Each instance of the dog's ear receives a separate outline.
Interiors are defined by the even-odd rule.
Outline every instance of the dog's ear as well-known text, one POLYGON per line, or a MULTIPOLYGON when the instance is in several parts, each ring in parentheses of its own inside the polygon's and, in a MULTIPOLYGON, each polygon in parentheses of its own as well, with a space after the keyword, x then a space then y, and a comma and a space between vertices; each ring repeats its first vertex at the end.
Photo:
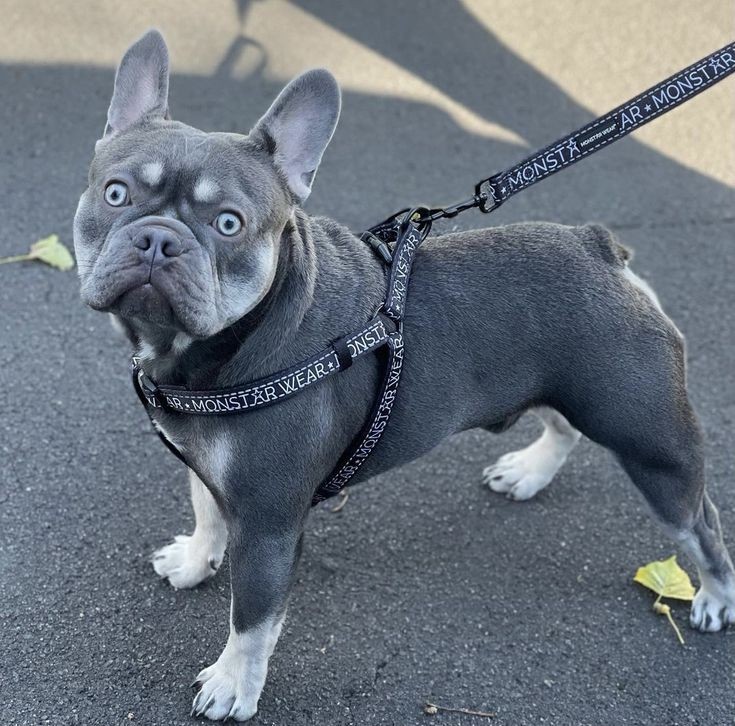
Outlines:
POLYGON ((117 70, 113 95, 108 112, 105 136, 122 132, 144 119, 154 117, 165 118, 168 113, 168 97, 169 63, 167 46, 161 34, 156 30, 150 30, 127 50, 117 70))
POLYGON ((323 69, 316 69, 305 72, 287 85, 255 127, 253 133, 261 135, 267 148, 272 152, 276 166, 284 176, 291 192, 298 202, 303 202, 309 195, 315 174, 325 150, 335 129, 339 115, 341 102, 339 86, 332 74, 323 69))

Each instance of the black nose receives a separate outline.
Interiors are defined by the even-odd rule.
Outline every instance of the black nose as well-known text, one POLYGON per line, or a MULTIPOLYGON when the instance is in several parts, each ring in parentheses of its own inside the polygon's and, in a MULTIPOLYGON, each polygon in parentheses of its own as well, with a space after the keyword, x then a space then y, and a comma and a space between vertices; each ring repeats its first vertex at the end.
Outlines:
POLYGON ((134 246, 147 253, 155 259, 160 254, 165 257, 175 257, 182 254, 183 248, 181 241, 176 233, 172 230, 162 226, 150 226, 140 230, 133 240, 134 246))

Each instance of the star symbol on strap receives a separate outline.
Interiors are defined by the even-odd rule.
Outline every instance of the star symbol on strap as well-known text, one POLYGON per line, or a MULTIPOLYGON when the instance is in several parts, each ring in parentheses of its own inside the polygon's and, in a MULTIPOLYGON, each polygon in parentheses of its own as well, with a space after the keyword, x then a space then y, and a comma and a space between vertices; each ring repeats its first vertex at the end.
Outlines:
POLYGON ((650 112, 652 108, 650 104, 646 104, 644 108, 644 109, 646 112, 650 112))
POLYGON ((506 191, 506 187, 504 185, 501 189, 501 193, 503 193, 503 195, 506 191))
POLYGON ((328 367, 331 371, 334 367, 334 362, 332 361, 331 360, 328 364, 328 367))

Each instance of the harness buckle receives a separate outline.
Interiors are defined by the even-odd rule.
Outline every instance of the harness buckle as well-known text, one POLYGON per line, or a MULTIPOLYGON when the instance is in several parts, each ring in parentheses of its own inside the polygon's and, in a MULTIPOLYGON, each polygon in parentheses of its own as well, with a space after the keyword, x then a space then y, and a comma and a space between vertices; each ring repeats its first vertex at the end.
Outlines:
POLYGON ((381 239, 370 231, 366 231, 360 236, 361 240, 367 243, 371 248, 383 261, 387 265, 391 265, 393 260, 391 251, 386 242, 381 239))
POLYGON ((139 357, 133 355, 132 363, 133 380, 140 397, 150 406, 156 408, 162 407, 158 397, 159 391, 154 381, 146 374, 141 365, 139 357))
POLYGON ((401 332, 403 324, 402 320, 394 320, 385 310, 382 305, 375 317, 380 319, 387 334, 389 336, 397 332, 401 332))
POLYGON ((157 408, 162 408, 158 397, 158 388, 151 378, 141 369, 138 372, 138 382, 143 393, 150 406, 157 408))

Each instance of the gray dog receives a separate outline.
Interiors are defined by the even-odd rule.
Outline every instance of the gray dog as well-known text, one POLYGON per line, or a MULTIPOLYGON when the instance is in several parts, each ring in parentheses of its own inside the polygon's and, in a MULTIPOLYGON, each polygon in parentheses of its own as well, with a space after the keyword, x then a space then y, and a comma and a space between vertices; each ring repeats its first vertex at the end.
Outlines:
MULTIPOLYGON (((339 117, 340 95, 334 78, 324 70, 309 71, 289 84, 248 135, 202 132, 168 118, 168 53, 161 35, 152 30, 128 50, 119 67, 107 120, 75 218, 75 242, 83 300, 94 309, 109 312, 129 338, 147 374, 155 381, 204 391, 246 383, 295 364, 371 318, 386 294, 385 268, 367 245, 333 220, 309 217, 300 209, 339 117)), ((355 480, 359 482, 423 455, 452 433, 478 427, 500 432, 530 409, 546 424, 543 435, 526 449, 506 455, 483 473, 491 490, 526 500, 548 485, 582 434, 612 450, 668 531, 698 565, 701 587, 692 606, 691 623, 702 631, 716 631, 735 620, 735 572, 722 540, 717 511, 705 493, 702 435, 687 396, 683 339, 648 287, 627 267, 627 254, 603 228, 531 223, 429 238, 417 253, 405 321, 405 369, 392 416, 384 437, 355 480)), ((270 658, 281 629, 312 495, 367 419, 382 373, 377 355, 364 355, 350 369, 269 408, 233 416, 187 416, 159 409, 155 423, 187 458, 196 526, 193 536, 180 536, 154 555, 153 568, 176 588, 193 587, 215 572, 229 548, 232 593, 230 635, 219 659, 200 673, 193 711, 212 719, 246 720, 255 714, 270 658)))

